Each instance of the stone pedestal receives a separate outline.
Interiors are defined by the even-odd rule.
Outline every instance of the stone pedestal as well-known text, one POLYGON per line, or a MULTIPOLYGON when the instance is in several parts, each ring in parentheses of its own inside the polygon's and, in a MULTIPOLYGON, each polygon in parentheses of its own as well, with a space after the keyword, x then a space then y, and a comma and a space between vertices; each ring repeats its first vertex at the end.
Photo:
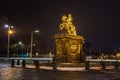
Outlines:
POLYGON ((55 41, 56 45, 56 52, 57 60, 63 62, 80 62, 82 61, 79 61, 83 59, 79 59, 83 57, 82 54, 83 56, 82 49, 84 41, 84 40, 83 36, 80 36, 76 35, 78 36, 69 35, 66 33, 64 34, 58 34, 54 36, 55 41))

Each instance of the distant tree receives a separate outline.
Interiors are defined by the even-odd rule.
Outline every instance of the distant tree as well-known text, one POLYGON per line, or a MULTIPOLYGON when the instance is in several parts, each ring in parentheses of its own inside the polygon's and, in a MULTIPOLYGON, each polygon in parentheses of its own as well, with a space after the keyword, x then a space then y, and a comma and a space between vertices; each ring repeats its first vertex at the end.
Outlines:
POLYGON ((19 44, 17 43, 10 46, 10 55, 13 56, 21 56, 22 52, 22 48, 23 49, 23 53, 27 53, 24 51, 28 48, 27 47, 26 45, 23 45, 23 47, 19 44))
POLYGON ((85 53, 85 55, 90 55, 91 53, 91 43, 86 41, 85 42, 83 45, 83 50, 85 53))
POLYGON ((47 42, 43 41, 37 41, 36 40, 35 45, 33 48, 33 53, 39 52, 37 53, 41 54, 46 54, 50 52, 51 50, 51 48, 47 42))

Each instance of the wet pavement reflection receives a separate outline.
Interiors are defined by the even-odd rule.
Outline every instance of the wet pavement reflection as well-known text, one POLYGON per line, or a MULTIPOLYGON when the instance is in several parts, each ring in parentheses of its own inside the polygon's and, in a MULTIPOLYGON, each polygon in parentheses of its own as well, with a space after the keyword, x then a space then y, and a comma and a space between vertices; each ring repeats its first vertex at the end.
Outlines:
POLYGON ((22 68, 18 67, 12 68, 11 69, 10 64, 6 64, 2 63, 1 65, 0 63, 0 80, 120 80, 120 69, 116 70, 102 70, 96 71, 98 70, 81 71, 59 71, 43 70, 39 69, 27 68, 22 68))

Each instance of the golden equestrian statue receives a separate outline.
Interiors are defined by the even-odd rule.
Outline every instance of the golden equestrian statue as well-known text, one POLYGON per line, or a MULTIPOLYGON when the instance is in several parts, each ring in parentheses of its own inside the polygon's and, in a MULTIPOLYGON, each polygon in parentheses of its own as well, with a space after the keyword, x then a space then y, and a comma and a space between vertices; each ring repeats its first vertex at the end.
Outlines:
POLYGON ((76 36, 77 35, 75 26, 74 26, 72 22, 73 20, 72 16, 71 15, 70 13, 68 16, 68 17, 64 15, 62 18, 62 23, 60 25, 60 30, 64 29, 63 28, 67 31, 69 35, 73 35, 76 36))

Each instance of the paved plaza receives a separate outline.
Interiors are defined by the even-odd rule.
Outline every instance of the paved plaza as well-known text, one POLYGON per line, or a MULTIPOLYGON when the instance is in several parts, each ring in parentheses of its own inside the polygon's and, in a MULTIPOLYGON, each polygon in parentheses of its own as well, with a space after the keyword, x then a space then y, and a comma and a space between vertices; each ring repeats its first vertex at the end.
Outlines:
POLYGON ((118 70, 111 70, 113 69, 105 70, 92 70, 86 71, 82 69, 80 70, 82 71, 64 71, 60 70, 54 71, 50 69, 43 69, 43 67, 40 68, 42 69, 37 69, 37 70, 33 67, 28 66, 27 68, 21 68, 21 66, 16 66, 15 68, 11 68, 10 65, 11 64, 5 63, 0 63, 0 80, 120 80, 120 72, 119 68, 118 70))

